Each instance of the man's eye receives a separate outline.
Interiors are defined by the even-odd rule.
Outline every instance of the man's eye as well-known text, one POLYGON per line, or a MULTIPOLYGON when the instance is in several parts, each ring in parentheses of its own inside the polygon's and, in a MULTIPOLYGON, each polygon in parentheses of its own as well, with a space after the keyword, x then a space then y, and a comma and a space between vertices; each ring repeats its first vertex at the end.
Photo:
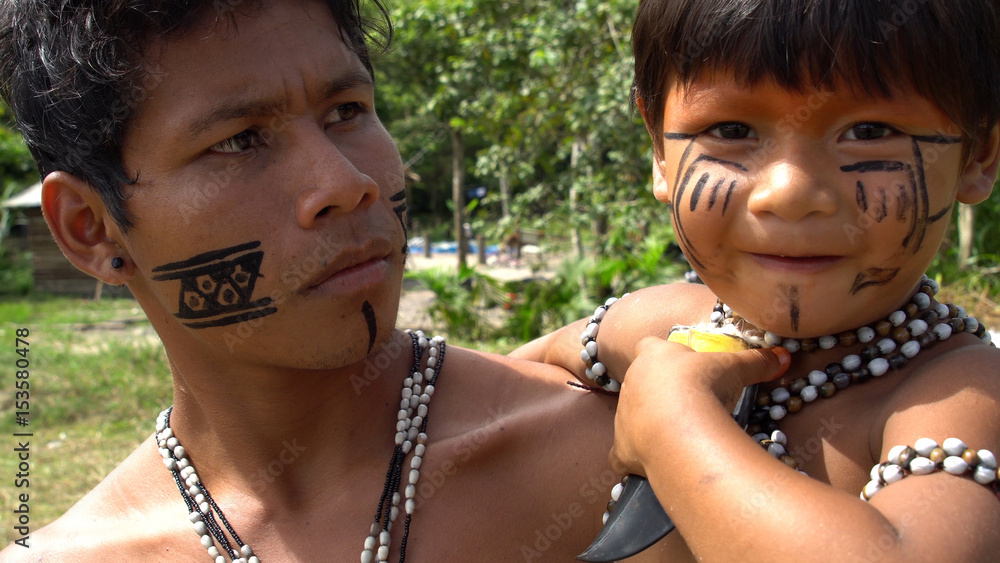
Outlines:
POLYGON ((866 123, 860 123, 853 126, 845 132, 843 138, 846 140, 871 140, 880 139, 888 136, 896 132, 890 127, 882 123, 874 122, 868 122, 866 123))
POLYGON ((353 120, 364 111, 360 104, 354 103, 349 103, 335 107, 326 118, 326 123, 331 124, 349 121, 353 120))
POLYGON ((258 146, 261 142, 260 137, 256 131, 246 130, 212 146, 210 150, 221 153, 236 153, 245 151, 258 146))
POLYGON ((745 124, 736 122, 729 122, 720 124, 708 129, 708 133, 716 137, 733 140, 736 139, 750 139, 757 138, 756 132, 749 126, 745 124))

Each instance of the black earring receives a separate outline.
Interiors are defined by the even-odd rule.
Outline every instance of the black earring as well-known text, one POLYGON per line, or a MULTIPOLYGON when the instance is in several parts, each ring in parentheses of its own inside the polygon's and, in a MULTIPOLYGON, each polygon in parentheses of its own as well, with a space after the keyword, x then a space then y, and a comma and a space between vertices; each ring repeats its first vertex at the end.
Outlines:
POLYGON ((116 270, 120 270, 124 265, 124 261, 121 257, 117 257, 117 256, 111 259, 111 267, 116 270))

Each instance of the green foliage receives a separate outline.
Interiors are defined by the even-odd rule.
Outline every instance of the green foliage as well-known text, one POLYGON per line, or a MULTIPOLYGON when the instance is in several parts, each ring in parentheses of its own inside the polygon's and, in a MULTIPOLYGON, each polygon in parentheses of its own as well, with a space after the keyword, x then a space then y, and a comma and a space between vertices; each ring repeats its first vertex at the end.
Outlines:
POLYGON ((535 279, 507 285, 509 292, 512 297, 509 315, 504 326, 504 335, 521 342, 525 342, 546 334, 557 328, 583 317, 597 306, 598 301, 585 291, 579 282, 588 278, 594 269, 594 264, 591 260, 577 261, 563 261, 553 280, 535 279))
POLYGON ((643 241, 641 246, 632 251, 628 251, 616 258, 607 258, 598 262, 597 271, 600 288, 605 289, 599 294, 610 295, 620 295, 630 290, 664 283, 668 279, 682 275, 682 266, 669 262, 665 257, 669 241, 658 238, 650 238, 643 241))
POLYGON ((446 326, 448 334, 461 334, 473 340, 491 338, 497 330, 488 316, 487 312, 506 299, 502 285, 494 279, 470 267, 462 267, 457 275, 452 268, 439 267, 406 272, 406 277, 417 281, 436 294, 436 300, 428 310, 435 324, 446 326))
POLYGON ((3 180, 5 188, 8 183, 24 186, 37 180, 37 173, 33 160, 21 135, 14 127, 9 111, 4 104, 0 101, 0 176, 3 180))
POLYGON ((0 246, 0 297, 17 296, 25 296, 31 293, 33 286, 31 258, 30 254, 19 252, 0 246))
POLYGON ((665 258, 666 241, 654 238, 644 243, 641 251, 616 259, 564 260, 551 278, 539 277, 521 281, 503 283, 471 268, 463 268, 457 277, 451 269, 439 268, 408 272, 406 277, 417 280, 436 294, 436 302, 428 309, 433 321, 448 334, 461 335, 476 347, 484 339, 524 342, 541 336, 587 315, 610 295, 615 295, 678 278, 683 268, 665 258))
POLYGON ((587 231, 598 224, 590 244, 596 254, 618 250, 606 227, 637 233, 658 213, 649 193, 650 143, 639 118, 630 113, 631 51, 628 33, 636 6, 623 0, 582 0, 519 4, 505 0, 419 0, 394 5, 393 14, 397 29, 392 53, 377 61, 380 115, 397 140, 403 159, 421 178, 411 189, 410 213, 415 217, 425 213, 441 218, 451 190, 449 128, 460 129, 466 148, 466 187, 487 186, 490 194, 471 214, 476 229, 497 241, 517 228, 546 227, 547 237, 574 229, 587 231), (573 209, 568 208, 570 186, 584 197, 573 209), (510 183, 510 199, 500 195, 501 179, 510 183), (573 144, 584 147, 573 159, 573 144), (500 213, 509 204, 510 216, 500 213))
POLYGON ((953 213, 952 223, 940 249, 930 267, 928 273, 942 284, 960 287, 971 293, 980 294, 996 299, 1000 298, 1000 192, 1000 181, 998 181, 990 198, 974 206, 975 224, 971 258, 968 267, 961 268, 959 264, 958 236, 956 230, 957 210, 953 213))
MULTIPOLYGON (((6 201, 9 197, 37 180, 38 176, 33 160, 19 132, 14 129, 12 119, 6 106, 0 100, 0 202, 6 201)), ((7 209, 0 207, 0 244, 7 235, 9 213, 7 209)), ((0 294, 4 294, 3 285, 10 280, 0 280, 0 294)))

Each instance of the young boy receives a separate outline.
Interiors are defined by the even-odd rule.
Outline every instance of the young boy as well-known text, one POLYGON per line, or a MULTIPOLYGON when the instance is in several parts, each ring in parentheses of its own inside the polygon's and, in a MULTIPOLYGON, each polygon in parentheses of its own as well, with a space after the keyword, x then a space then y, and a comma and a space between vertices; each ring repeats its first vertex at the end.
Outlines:
POLYGON ((647 477, 677 529, 672 538, 638 557, 719 561, 922 560, 987 561, 1000 554, 1000 506, 995 455, 1000 452, 1000 352, 984 343, 982 327, 954 306, 935 303, 932 283, 921 279, 943 239, 955 201, 973 204, 988 198, 999 168, 1000 16, 993 1, 848 2, 816 0, 645 0, 640 5, 633 35, 636 62, 635 99, 655 143, 656 197, 668 205, 679 244, 706 286, 666 287, 634 293, 609 309, 600 324, 600 360, 614 376, 623 377, 612 459, 647 477), (715 324, 765 348, 734 354, 695 353, 675 343, 644 340, 630 368, 623 346, 654 324, 697 325, 715 324), (735 424, 729 412, 740 389, 761 382, 749 431, 735 424), (649 299, 667 300, 679 296, 669 310, 653 308, 649 299))
POLYGON ((0 84, 44 176, 43 209, 56 241, 73 264, 109 284, 128 285, 161 337, 174 377, 174 405, 148 427, 157 432, 62 518, 41 530, 25 531, 0 559, 42 561, 279 561, 468 560, 570 560, 595 536, 614 475, 606 465, 613 421, 614 400, 567 387, 565 370, 456 348, 394 329, 406 250, 403 169, 395 144, 375 115, 372 73, 364 37, 374 30, 354 1, 114 1, 10 0, 0 7, 0 84))

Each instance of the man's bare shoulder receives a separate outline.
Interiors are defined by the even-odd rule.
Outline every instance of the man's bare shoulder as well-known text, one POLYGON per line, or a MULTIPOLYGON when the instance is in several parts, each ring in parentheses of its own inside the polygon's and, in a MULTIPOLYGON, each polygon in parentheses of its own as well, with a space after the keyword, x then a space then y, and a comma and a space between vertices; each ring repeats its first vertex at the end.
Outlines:
POLYGON ((584 550, 600 529, 601 517, 613 486, 622 476, 608 467, 608 456, 612 443, 616 398, 568 385, 574 378, 561 368, 463 349, 448 348, 444 370, 438 380, 429 415, 427 458, 421 471, 429 483, 448 481, 422 509, 430 520, 436 517, 436 510, 447 510, 449 519, 469 505, 469 494, 474 493, 478 507, 489 506, 487 518, 480 512, 471 515, 464 533, 489 538, 490 549, 505 554, 502 560, 569 560, 584 550))
POLYGON ((614 415, 615 399, 609 395, 587 391, 573 384, 577 378, 561 367, 471 350, 454 348, 448 351, 447 371, 439 378, 438 392, 454 392, 455 398, 461 398, 462 406, 459 411, 474 414, 480 408, 493 409, 494 413, 504 413, 504 418, 522 418, 539 422, 549 420, 562 426, 572 423, 593 423, 595 418, 608 424, 609 431, 614 415))
POLYGON ((189 530, 173 529, 164 522, 185 522, 183 506, 168 494, 173 485, 161 463, 150 438, 141 445, 99 484, 58 519, 38 530, 30 533, 27 540, 28 547, 12 544, 0 553, 0 561, 83 561, 106 560, 112 556, 116 561, 137 559, 167 561, 188 559, 189 554, 170 553, 167 539, 189 530), (162 470, 164 479, 151 479, 150 475, 162 470))

